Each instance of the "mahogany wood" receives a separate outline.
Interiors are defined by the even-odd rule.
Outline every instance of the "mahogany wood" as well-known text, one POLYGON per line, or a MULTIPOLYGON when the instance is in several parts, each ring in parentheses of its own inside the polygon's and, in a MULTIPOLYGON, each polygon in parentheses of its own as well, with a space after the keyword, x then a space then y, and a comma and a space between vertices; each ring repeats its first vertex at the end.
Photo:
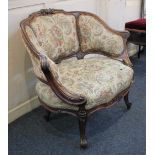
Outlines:
POLYGON ((132 103, 129 102, 129 97, 128 99, 129 93, 129 92, 124 96, 124 100, 128 110, 131 108, 132 104, 132 103))

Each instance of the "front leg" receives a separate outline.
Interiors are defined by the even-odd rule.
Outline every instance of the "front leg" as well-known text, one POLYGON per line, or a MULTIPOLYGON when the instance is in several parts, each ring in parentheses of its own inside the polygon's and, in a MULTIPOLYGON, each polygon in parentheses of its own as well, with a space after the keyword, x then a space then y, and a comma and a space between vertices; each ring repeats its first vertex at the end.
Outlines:
POLYGON ((80 144, 81 148, 86 148, 87 146, 87 141, 85 133, 86 128, 87 116, 86 109, 84 107, 80 107, 79 110, 78 114, 79 116, 79 123, 80 137, 80 144))
POLYGON ((124 100, 128 110, 131 108, 132 104, 132 103, 129 102, 129 98, 128 95, 129 97, 129 92, 124 96, 124 100))

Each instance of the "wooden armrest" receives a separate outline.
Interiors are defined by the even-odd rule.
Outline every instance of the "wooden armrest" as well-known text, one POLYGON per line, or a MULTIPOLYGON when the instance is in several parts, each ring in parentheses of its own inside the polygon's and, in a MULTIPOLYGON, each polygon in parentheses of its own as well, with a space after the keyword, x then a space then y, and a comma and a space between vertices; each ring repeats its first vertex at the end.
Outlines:
POLYGON ((66 103, 72 105, 85 105, 87 100, 86 99, 85 97, 75 94, 67 90, 61 83, 58 79, 58 78, 56 79, 53 75, 49 68, 49 65, 47 60, 45 56, 42 55, 40 56, 41 68, 47 80, 48 84, 57 96, 59 98, 66 103))
POLYGON ((130 60, 127 49, 127 42, 126 44, 128 37, 129 39, 130 33, 130 32, 126 30, 124 31, 116 31, 123 37, 124 41, 124 48, 123 52, 120 57, 123 61, 125 65, 126 65, 132 68, 133 66, 132 62, 130 60))
POLYGON ((126 48, 121 56, 122 61, 123 59, 124 64, 132 68, 133 66, 132 62, 130 60, 130 58, 129 58, 127 49, 126 48))

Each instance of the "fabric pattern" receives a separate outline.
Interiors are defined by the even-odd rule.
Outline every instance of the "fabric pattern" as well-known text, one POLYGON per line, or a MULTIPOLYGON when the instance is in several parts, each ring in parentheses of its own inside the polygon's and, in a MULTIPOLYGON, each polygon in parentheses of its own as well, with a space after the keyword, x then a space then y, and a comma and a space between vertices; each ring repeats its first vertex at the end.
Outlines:
MULTIPOLYGON (((36 48, 37 52, 45 56, 50 66, 50 68, 52 72, 56 79, 58 77, 58 73, 56 72, 58 72, 57 65, 50 59, 46 56, 46 51, 41 48, 32 30, 29 26, 26 26, 26 32, 30 40, 35 48, 36 48)), ((34 72, 36 75, 38 77, 46 81, 46 79, 41 69, 41 66, 40 61, 37 57, 33 55, 29 48, 28 48, 26 44, 25 45, 26 47, 31 59, 33 67, 34 72)))
POLYGON ((138 53, 138 47, 139 49, 138 45, 132 44, 133 43, 128 43, 127 48, 128 53, 129 57, 131 57, 138 53))
POLYGON ((66 15, 62 13, 58 13, 53 15, 40 16, 35 18, 31 23, 31 27, 40 45, 47 53, 46 53, 50 59, 55 60, 62 56, 66 56, 72 53, 77 51, 79 48, 79 44, 77 36, 76 27, 76 21, 74 16, 72 15, 66 15))
POLYGON ((103 26, 98 20, 93 17, 89 15, 80 15, 79 19, 79 23, 81 38, 81 48, 83 52, 87 51, 88 50, 97 49, 95 50, 102 51, 107 52, 107 53, 115 56, 119 56, 122 53, 124 45, 123 46, 123 41, 122 37, 112 32, 103 26))
MULTIPOLYGON (((70 92, 80 95, 85 96, 87 100, 86 109, 90 109, 97 105, 109 102, 122 91, 127 88, 131 84, 133 77, 133 71, 130 67, 126 66, 119 61, 106 57, 93 57, 85 59, 80 60, 70 59, 64 60, 59 64, 56 65, 53 61, 63 56, 66 56, 70 54, 79 50, 79 44, 77 36, 76 27, 76 18, 72 15, 66 15, 62 13, 58 13, 56 14, 43 16, 39 16, 35 18, 31 21, 30 26, 26 26, 26 32, 31 42, 36 49, 37 52, 45 56, 50 66, 51 71, 59 83, 63 86, 70 92)), ((98 21, 93 17, 85 15, 80 15, 79 19, 81 47, 82 52, 89 50, 94 50, 104 51, 112 55, 118 55, 122 53, 123 49, 123 41, 122 37, 108 30, 98 21)), ((78 107, 73 105, 73 106, 62 102, 54 93, 50 87, 40 81, 38 81, 36 86, 36 90, 39 97, 48 105, 55 108, 69 109, 78 110, 78 107)), ((42 79, 46 81, 46 79, 41 69, 40 60, 34 56, 30 49, 26 46, 29 54, 31 58, 35 74, 42 79)))
MULTIPOLYGON (((114 60, 107 57, 103 57, 105 58, 92 58, 77 60, 71 60, 69 59, 61 62, 58 66, 59 81, 70 91, 71 91, 77 94, 85 96, 87 99, 86 109, 89 109, 97 105, 109 102, 110 101, 119 93, 125 89, 131 84, 133 76, 133 71, 130 67, 126 66, 117 60, 114 60)), ((38 82, 36 88, 39 97, 46 103, 50 106, 52 107, 59 108, 64 108, 77 110, 77 107, 68 105, 64 103, 59 99, 56 96, 49 86, 46 85, 41 82, 38 82)))

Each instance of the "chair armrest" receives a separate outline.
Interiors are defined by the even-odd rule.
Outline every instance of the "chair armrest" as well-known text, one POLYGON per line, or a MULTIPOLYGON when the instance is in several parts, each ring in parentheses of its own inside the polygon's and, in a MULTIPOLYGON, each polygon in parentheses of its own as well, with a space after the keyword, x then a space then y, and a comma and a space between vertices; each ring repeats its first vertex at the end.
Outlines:
POLYGON ((124 64, 132 68, 133 66, 132 62, 131 62, 128 54, 127 45, 127 39, 129 38, 130 34, 130 32, 126 30, 122 31, 114 30, 110 28, 111 30, 115 32, 123 38, 124 48, 122 53, 119 58, 120 59, 124 62, 124 64))
POLYGON ((130 34, 130 32, 126 30, 124 31, 117 31, 117 33, 123 37, 124 47, 123 53, 121 54, 120 58, 123 60, 124 64, 125 64, 130 67, 131 67, 132 69, 133 65, 130 60, 128 53, 127 46, 127 39, 129 38, 130 34))
POLYGON ((61 83, 58 79, 58 75, 55 68, 56 68, 52 62, 53 61, 49 61, 47 57, 43 54, 46 53, 40 46, 33 32, 30 27, 27 26, 26 33, 25 32, 23 29, 22 33, 22 37, 29 52, 34 68, 35 73, 38 78, 42 81, 49 85, 54 92, 60 99, 66 103, 73 105, 85 105, 86 103, 86 99, 83 97, 75 94, 67 90, 61 83), (29 35, 29 37, 27 37, 27 32, 29 35))
POLYGON ((38 56, 40 57, 41 67, 42 71, 44 74, 47 80, 48 84, 57 96, 63 101, 68 104, 73 105, 85 105, 87 100, 86 99, 86 98, 80 95, 75 94, 72 92, 71 92, 65 88, 59 80, 53 76, 52 72, 49 67, 49 64, 46 57, 42 55, 38 56))
POLYGON ((133 66, 132 62, 131 62, 128 54, 127 47, 125 47, 125 48, 122 55, 120 57, 123 61, 125 65, 126 65, 132 68, 133 66))

